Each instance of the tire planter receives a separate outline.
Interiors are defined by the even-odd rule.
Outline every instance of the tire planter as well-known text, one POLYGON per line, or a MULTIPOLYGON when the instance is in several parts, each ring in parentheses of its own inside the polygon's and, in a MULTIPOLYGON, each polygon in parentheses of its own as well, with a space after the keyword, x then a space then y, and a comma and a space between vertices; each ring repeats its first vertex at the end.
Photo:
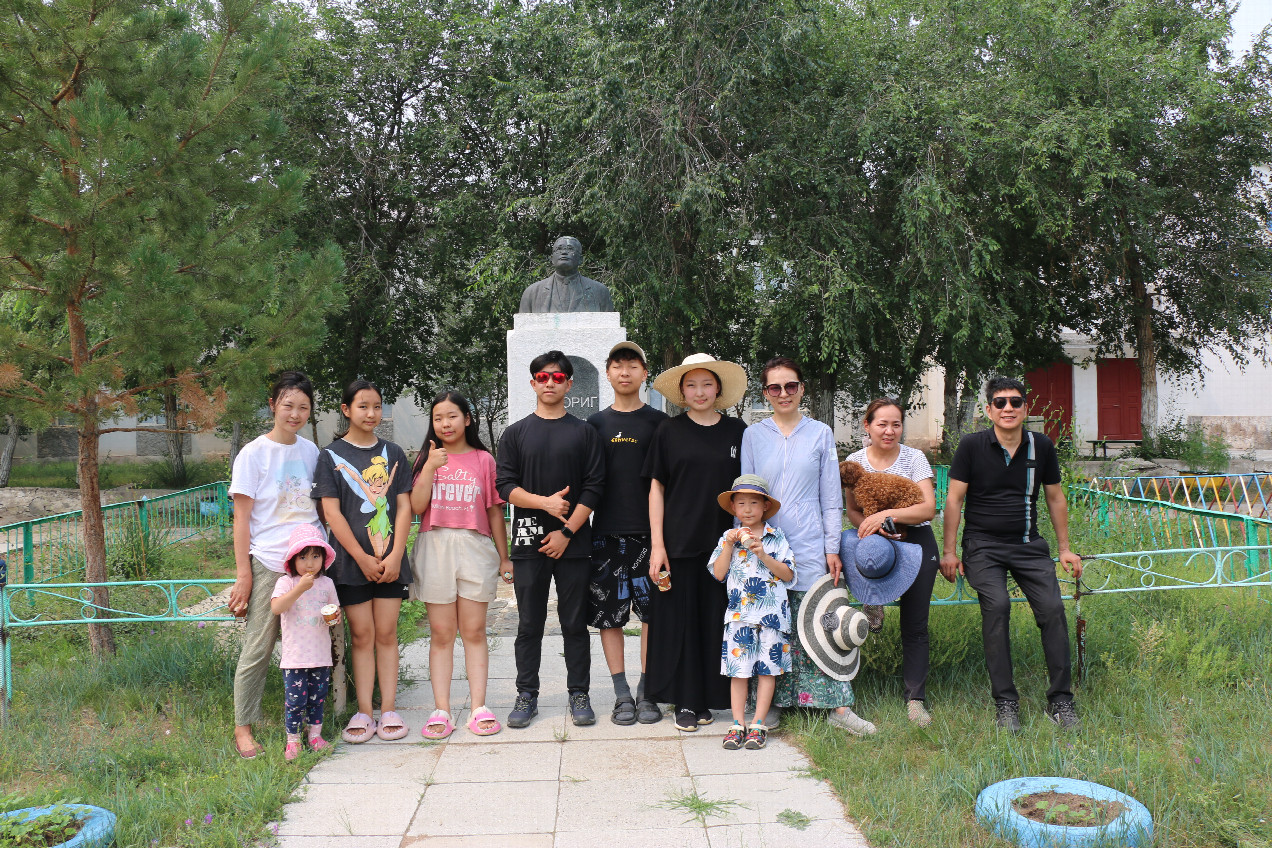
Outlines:
POLYGON ((1130 848, 1146 848, 1152 844, 1153 832, 1151 815, 1144 805, 1127 795, 1104 785, 1082 780, 1054 777, 1021 777, 992 784, 978 795, 975 805, 976 818, 992 833, 1015 842, 1024 848, 1082 848, 1086 846, 1126 846, 1130 848), (1050 791, 1082 795, 1101 801, 1114 801, 1124 806, 1122 813, 1108 824, 1100 826, 1063 826, 1034 821, 1013 810, 1013 801, 1021 796, 1050 791))
MULTIPOLYGON (((114 843, 116 815, 106 809, 94 806, 81 804, 64 805, 76 811, 77 817, 84 823, 79 832, 70 840, 60 844, 55 848, 106 848, 114 843)), ((53 807, 44 806, 21 809, 0 814, 0 818, 18 818, 22 821, 27 821, 50 811, 53 807)))

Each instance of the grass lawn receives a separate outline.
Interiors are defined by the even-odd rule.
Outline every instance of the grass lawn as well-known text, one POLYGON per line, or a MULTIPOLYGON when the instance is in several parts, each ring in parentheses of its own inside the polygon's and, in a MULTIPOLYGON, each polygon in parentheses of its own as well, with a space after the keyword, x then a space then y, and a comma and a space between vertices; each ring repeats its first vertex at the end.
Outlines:
MULTIPOLYGON (((186 461, 187 480, 183 481, 173 479, 168 463, 164 460, 145 462, 106 462, 99 465, 100 487, 105 490, 127 485, 139 488, 188 488, 228 479, 228 461, 224 459, 186 461)), ((15 462, 12 468, 8 485, 14 487, 76 488, 76 462, 69 461, 39 462, 35 461, 15 462)))
MULTIPOLYGON (((1154 817, 1157 847, 1168 848, 1271 848, 1272 832, 1272 589, 1202 589, 1084 597, 1088 671, 1074 691, 1084 727, 1077 733, 1062 733, 1045 715, 1047 679, 1038 632, 1027 604, 1013 606, 1012 645, 1023 730, 1018 736, 997 731, 983 656, 978 606, 934 607, 931 618, 932 668, 926 699, 934 721, 926 730, 909 725, 905 712, 897 609, 889 609, 884 630, 864 645, 863 669, 854 683, 858 713, 876 723, 880 732, 866 740, 847 736, 811 713, 793 712, 785 731, 801 741, 821 775, 832 781, 873 846, 1008 846, 980 829, 972 810, 977 793, 994 782, 1020 776, 1057 776, 1093 780, 1127 793, 1144 803, 1154 817)), ((1119 525, 1102 532, 1079 511, 1074 513, 1074 547, 1080 553, 1136 550, 1119 525)), ((1075 621, 1069 602, 1070 633, 1075 621)))

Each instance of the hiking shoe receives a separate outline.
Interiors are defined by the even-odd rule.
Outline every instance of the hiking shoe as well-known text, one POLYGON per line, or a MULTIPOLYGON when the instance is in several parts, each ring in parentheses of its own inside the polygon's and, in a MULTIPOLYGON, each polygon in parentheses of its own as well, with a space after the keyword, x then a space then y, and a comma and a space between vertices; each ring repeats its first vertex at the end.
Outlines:
POLYGON ((1019 705, 1017 700, 1000 700, 995 703, 996 715, 996 727, 1015 733, 1020 732, 1021 728, 1019 717, 1019 705))
POLYGON ((595 714, 592 708, 588 693, 580 691, 571 693, 569 697, 571 716, 574 725, 579 726, 591 725, 595 723, 595 714))
POLYGON ((723 748, 727 750, 737 750, 741 748, 746 736, 746 732, 742 725, 735 722, 726 734, 723 740, 723 748))
POLYGON ((698 728, 697 716, 693 711, 685 709, 678 709, 675 713, 675 726, 678 731, 689 732, 695 732, 698 728))
POLYGON ((830 723, 843 729, 856 736, 866 736, 876 733, 876 728, 874 724, 858 716, 850 708, 846 708, 842 714, 832 709, 828 712, 827 717, 830 723))
POLYGON ((932 718, 930 714, 926 709, 923 700, 912 699, 907 702, 907 714, 909 721, 919 727, 926 727, 931 724, 932 718))
POLYGON ((709 710, 706 710, 696 713, 696 723, 700 726, 707 726, 713 723, 715 720, 713 713, 709 710))
POLYGON ((760 723, 756 723, 749 727, 746 734, 745 748, 751 750, 758 750, 764 748, 766 744, 767 735, 767 731, 764 725, 760 723))
POLYGON ((767 714, 763 719, 763 723, 766 729, 770 731, 777 730, 780 725, 782 713, 782 708, 777 706, 771 706, 767 714))
POLYGON ((634 699, 629 696, 622 696, 617 699, 614 705, 611 716, 611 720, 614 724, 622 726, 628 726, 636 723, 638 716, 636 703, 634 699))
POLYGON ((881 605, 863 605, 863 611, 867 618, 869 632, 874 633, 880 633, 883 627, 885 614, 885 607, 881 605))
POLYGON ((663 716, 661 711, 656 703, 648 699, 643 698, 638 700, 636 705, 637 713, 637 721, 643 724, 651 724, 659 722, 663 716))
POLYGON ((537 697, 523 692, 518 694, 513 707, 507 718, 506 725, 512 728, 523 728, 528 726, 537 714, 537 697))
POLYGON ((1071 700, 1056 700, 1049 703, 1047 713, 1049 718, 1063 729, 1076 731, 1081 729, 1081 721, 1071 700))

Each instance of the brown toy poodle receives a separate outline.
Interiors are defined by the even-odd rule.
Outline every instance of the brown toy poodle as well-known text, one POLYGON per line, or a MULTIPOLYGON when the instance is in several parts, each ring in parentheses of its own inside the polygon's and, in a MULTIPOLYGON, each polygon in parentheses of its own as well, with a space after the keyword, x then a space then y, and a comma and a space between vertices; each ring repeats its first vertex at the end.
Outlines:
POLYGON ((863 515, 868 516, 883 510, 904 508, 922 503, 924 499, 923 493, 918 484, 906 478, 886 473, 869 473, 857 462, 844 461, 839 464, 842 488, 852 490, 854 498, 863 515))

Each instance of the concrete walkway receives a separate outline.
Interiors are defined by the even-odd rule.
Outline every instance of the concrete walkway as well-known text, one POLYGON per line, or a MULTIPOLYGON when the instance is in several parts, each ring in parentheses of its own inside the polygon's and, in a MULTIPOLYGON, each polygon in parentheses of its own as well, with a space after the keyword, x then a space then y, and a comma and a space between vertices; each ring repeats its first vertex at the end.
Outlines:
MULTIPOLYGON (((677 733, 669 717, 654 725, 616 726, 608 719, 614 698, 597 635, 592 638, 592 692, 598 723, 576 728, 568 718, 560 636, 545 636, 539 715, 530 727, 482 738, 466 730, 470 704, 466 679, 453 682, 457 730, 445 743, 423 740, 418 731, 434 707, 427 676, 427 641, 420 641, 404 649, 407 674, 418 681, 399 692, 398 709, 412 731, 404 741, 342 744, 311 771, 279 823, 280 848, 397 848, 401 846, 577 848, 635 845, 645 848, 714 848, 795 844, 869 848, 827 784, 810 776, 808 760, 792 745, 773 737, 762 751, 725 751, 720 744, 729 721, 726 713, 716 713, 717 722, 694 733, 677 733)), ((492 636, 488 705, 503 721, 515 697, 512 636, 492 636)), ((626 638, 628 669, 639 668, 639 639, 626 638)), ((462 650, 457 645, 456 669, 462 675, 462 650)))

